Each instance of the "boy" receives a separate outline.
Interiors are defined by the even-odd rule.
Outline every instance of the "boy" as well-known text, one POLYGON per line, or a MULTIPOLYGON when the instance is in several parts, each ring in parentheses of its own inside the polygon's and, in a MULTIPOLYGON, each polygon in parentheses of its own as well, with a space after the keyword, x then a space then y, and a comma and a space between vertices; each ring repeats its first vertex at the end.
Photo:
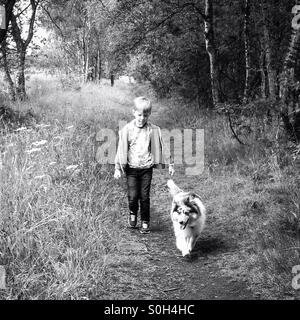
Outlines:
MULTIPOLYGON (((166 163, 163 152, 163 143, 160 128, 147 121, 151 114, 151 101, 144 97, 138 97, 134 99, 133 120, 124 126, 119 133, 119 141, 118 148, 115 160, 115 171, 114 176, 117 180, 121 177, 122 173, 126 173, 128 193, 129 211, 129 226, 135 229, 137 222, 137 215, 140 202, 141 225, 140 232, 144 234, 150 232, 150 190, 153 168, 164 168, 166 163)), ((174 175, 174 165, 169 163, 169 174, 174 175)))

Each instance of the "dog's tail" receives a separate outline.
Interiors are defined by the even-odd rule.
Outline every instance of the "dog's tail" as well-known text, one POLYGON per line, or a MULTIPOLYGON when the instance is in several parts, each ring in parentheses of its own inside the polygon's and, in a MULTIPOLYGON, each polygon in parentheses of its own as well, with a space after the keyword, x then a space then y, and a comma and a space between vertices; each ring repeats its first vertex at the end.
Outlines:
POLYGON ((170 194, 173 196, 174 196, 178 193, 184 191, 178 187, 174 182, 172 179, 170 179, 167 181, 167 185, 169 189, 170 194))

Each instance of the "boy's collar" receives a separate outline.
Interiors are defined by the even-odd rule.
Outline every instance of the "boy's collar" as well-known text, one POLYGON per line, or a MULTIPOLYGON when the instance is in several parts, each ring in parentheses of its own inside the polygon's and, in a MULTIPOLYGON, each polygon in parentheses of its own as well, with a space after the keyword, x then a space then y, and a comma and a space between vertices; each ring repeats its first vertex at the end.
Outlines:
POLYGON ((149 122, 148 121, 141 127, 140 127, 136 125, 136 121, 134 118, 133 122, 135 126, 136 127, 140 129, 141 129, 148 125, 149 122))

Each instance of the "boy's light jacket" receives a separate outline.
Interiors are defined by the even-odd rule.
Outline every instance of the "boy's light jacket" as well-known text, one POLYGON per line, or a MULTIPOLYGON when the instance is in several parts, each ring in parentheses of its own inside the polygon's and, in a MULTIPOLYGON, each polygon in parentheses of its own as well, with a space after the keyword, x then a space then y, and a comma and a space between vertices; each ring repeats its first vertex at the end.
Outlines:
MULTIPOLYGON (((151 147, 151 153, 153 157, 153 168, 164 169, 166 164, 170 164, 170 161, 167 162, 164 153, 164 146, 160 128, 152 123, 148 122, 148 124, 152 130, 151 131, 151 144, 150 149, 151 147)), ((125 168, 128 162, 128 123, 119 131, 119 140, 117 152, 115 159, 115 168, 124 171, 125 168)))

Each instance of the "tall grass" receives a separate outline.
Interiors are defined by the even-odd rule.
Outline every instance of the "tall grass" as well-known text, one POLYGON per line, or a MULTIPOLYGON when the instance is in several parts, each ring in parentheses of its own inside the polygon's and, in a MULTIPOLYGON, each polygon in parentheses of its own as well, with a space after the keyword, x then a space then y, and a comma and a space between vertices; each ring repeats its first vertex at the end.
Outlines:
POLYGON ((121 105, 125 103, 129 93, 115 88, 114 93, 108 86, 98 87, 89 84, 78 91, 64 91, 54 86, 48 86, 48 80, 31 82, 31 88, 29 100, 14 107, 21 111, 29 109, 40 115, 40 122, 31 127, 21 127, 15 130, 8 130, 0 136, 1 151, 0 164, 1 217, 0 224, 0 264, 6 266, 8 289, 0 291, 0 297, 6 299, 78 299, 105 298, 105 256, 116 247, 122 233, 116 232, 120 217, 120 204, 123 194, 118 185, 113 185, 111 168, 99 166, 95 160, 95 135, 100 127, 117 128, 119 118, 124 117, 121 105))

